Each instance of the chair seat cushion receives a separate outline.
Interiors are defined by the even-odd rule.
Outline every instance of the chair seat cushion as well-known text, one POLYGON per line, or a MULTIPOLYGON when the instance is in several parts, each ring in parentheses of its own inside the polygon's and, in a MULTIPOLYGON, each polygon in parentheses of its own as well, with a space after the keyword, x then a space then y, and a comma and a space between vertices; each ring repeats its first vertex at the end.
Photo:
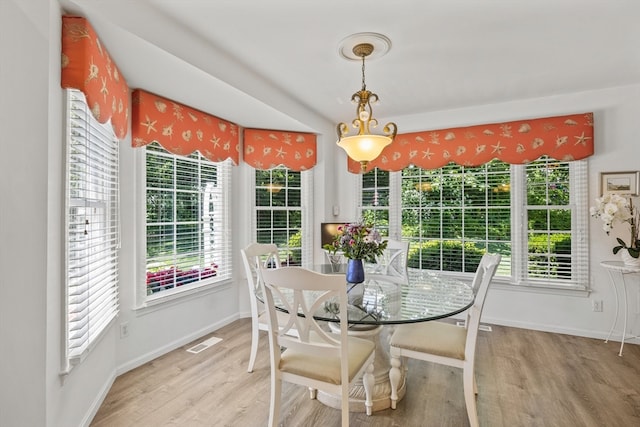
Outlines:
POLYGON ((462 360, 465 360, 466 329, 452 324, 434 321, 425 322, 399 325, 393 334, 391 340, 391 346, 409 350, 462 360))
MULTIPOLYGON (((280 371, 312 378, 321 381, 338 385, 341 383, 340 368, 340 361, 338 357, 331 358, 305 353, 289 348, 282 353, 280 363, 280 371)), ((350 382, 361 369, 375 348, 374 343, 369 340, 348 336, 349 372, 349 380, 350 382)))

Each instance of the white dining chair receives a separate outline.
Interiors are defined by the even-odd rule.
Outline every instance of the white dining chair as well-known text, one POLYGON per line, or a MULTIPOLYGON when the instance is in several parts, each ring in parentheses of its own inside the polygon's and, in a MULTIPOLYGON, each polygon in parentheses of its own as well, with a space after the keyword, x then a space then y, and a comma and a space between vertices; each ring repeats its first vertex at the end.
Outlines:
POLYGON ((386 239, 387 246, 381 255, 377 257, 376 262, 368 267, 367 271, 376 275, 400 277, 404 279, 408 277, 407 269, 409 248, 409 242, 391 239, 386 239))
MULTIPOLYGON (((241 253, 247 278, 247 283, 249 292, 252 327, 251 348, 248 368, 248 372, 253 372, 254 365, 256 359, 259 341, 259 331, 268 331, 268 325, 264 304, 256 298, 256 292, 259 288, 260 274, 260 266, 266 267, 279 268, 281 267, 277 246, 273 244, 250 243, 246 248, 241 249, 241 253)), ((295 328, 289 332, 295 334, 295 328)))
POLYGON ((265 269, 261 271, 263 291, 269 324, 269 336, 271 371, 271 391, 269 421, 268 426, 275 427, 279 423, 283 381, 309 387, 311 399, 316 398, 318 389, 341 397, 342 427, 349 426, 349 389, 354 380, 361 378, 365 389, 365 404, 367 416, 371 414, 373 405, 372 396, 374 383, 373 362, 375 355, 375 345, 372 341, 348 335, 346 282, 343 275, 324 274, 298 267, 284 267, 279 269, 265 269), (339 333, 330 333, 313 317, 319 310, 322 314, 327 303, 335 308, 337 303, 340 328, 339 333), (287 323, 278 323, 276 303, 280 309, 286 309, 287 323), (287 334, 293 327, 298 332, 298 338, 287 334))
POLYGON ((475 275, 474 280, 479 284, 476 289, 474 303, 467 312, 467 317, 466 327, 459 327, 454 324, 434 321, 399 325, 395 330, 390 341, 391 368, 389 374, 391 386, 391 407, 395 410, 398 397, 397 391, 402 377, 402 358, 411 358, 459 368, 463 369, 463 388, 468 418, 471 427, 479 427, 476 400, 477 387, 474 370, 477 335, 484 304, 490 283, 494 276, 502 255, 496 254, 485 254, 482 258, 475 275))

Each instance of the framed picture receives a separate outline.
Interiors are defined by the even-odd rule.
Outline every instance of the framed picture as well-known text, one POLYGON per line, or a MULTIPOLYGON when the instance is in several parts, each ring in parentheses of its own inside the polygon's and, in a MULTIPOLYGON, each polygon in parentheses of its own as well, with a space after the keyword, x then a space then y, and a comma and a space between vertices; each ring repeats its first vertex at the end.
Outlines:
POLYGON ((631 171, 627 172, 602 172, 600 175, 600 190, 601 196, 613 193, 632 196, 638 196, 638 192, 640 179, 640 172, 636 171, 631 171))

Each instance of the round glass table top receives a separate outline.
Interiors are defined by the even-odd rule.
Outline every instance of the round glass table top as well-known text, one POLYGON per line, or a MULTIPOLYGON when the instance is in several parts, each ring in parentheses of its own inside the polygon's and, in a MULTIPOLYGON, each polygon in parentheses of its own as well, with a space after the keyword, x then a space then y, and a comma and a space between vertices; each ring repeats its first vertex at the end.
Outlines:
MULTIPOLYGON (((367 273, 364 282, 356 285, 346 283, 349 302, 348 317, 350 324, 373 325, 396 324, 418 322, 445 318, 466 310, 473 304, 474 294, 470 285, 460 280, 432 271, 408 269, 407 277, 389 276, 367 273)), ((338 303, 327 302, 314 315, 315 319, 336 322, 340 308, 338 303)), ((331 275, 331 266, 314 266, 314 270, 331 275)), ((332 274, 344 274, 343 271, 332 274)), ((262 300, 261 295, 257 297, 262 300)))

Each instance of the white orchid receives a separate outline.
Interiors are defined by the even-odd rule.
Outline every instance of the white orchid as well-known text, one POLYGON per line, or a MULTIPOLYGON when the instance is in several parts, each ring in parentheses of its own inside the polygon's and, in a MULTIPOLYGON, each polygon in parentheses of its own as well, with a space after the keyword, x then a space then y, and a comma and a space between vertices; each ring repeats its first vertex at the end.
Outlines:
POLYGON ((628 249, 630 254, 636 258, 640 255, 640 245, 638 233, 640 229, 638 225, 640 221, 638 209, 633 206, 632 200, 617 194, 608 194, 595 200, 597 205, 590 207, 590 214, 595 218, 599 218, 603 223, 602 228, 609 235, 616 223, 628 223, 630 226, 631 238, 629 246, 622 239, 617 238, 619 245, 613 248, 614 255, 619 251, 624 248, 628 249))

